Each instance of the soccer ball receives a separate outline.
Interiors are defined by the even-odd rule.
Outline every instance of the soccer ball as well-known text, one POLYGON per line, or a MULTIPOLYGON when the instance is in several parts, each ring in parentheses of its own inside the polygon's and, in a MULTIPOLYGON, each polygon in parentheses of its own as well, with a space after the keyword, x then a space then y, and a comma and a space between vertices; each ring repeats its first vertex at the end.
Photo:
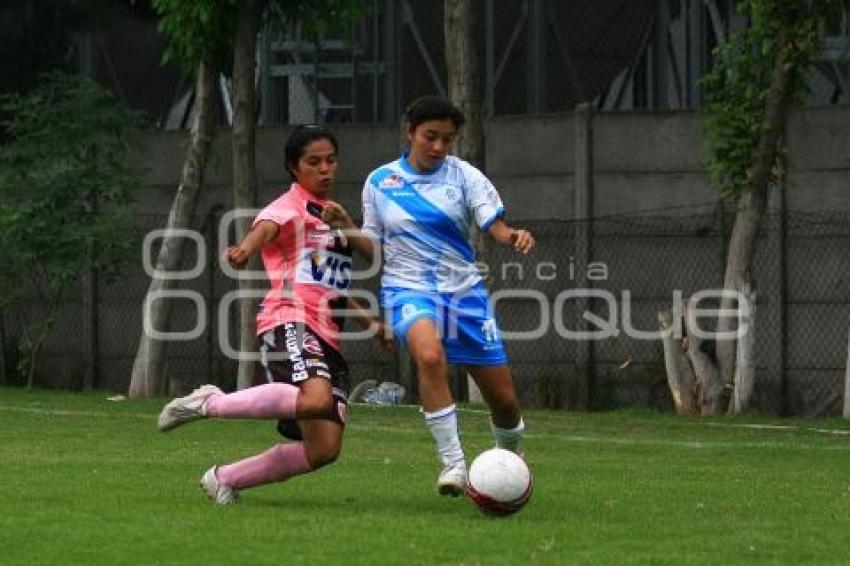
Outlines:
POLYGON ((482 512, 489 515, 501 516, 508 515, 520 510, 531 497, 533 485, 533 477, 524 460, 516 454, 505 449, 493 448, 482 453, 474 460, 469 470, 467 489, 467 495, 482 512))

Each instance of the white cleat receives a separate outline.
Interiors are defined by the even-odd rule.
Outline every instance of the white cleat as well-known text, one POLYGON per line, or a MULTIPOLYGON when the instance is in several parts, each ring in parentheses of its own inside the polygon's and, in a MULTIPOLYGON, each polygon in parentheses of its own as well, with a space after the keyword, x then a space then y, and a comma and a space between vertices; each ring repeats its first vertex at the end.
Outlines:
POLYGON ((216 475, 217 466, 214 466, 204 473, 200 481, 200 486, 204 491, 210 500, 220 505, 229 505, 239 503, 240 500, 238 491, 227 486, 219 482, 216 475))
POLYGON ((437 490, 440 495, 446 495, 456 497, 464 493, 467 485, 467 469, 464 460, 448 465, 443 468, 439 476, 437 483, 437 490))
POLYGON ((204 404, 210 396, 216 394, 223 393, 217 386, 211 385, 205 385, 196 389, 191 393, 183 397, 174 399, 163 408, 159 416, 158 423, 158 429, 164 432, 168 431, 188 422, 206 417, 204 404))

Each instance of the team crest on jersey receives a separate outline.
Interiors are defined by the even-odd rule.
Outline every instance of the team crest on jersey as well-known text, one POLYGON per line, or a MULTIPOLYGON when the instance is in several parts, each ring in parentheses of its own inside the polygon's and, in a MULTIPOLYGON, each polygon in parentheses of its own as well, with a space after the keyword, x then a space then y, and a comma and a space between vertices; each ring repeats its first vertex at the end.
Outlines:
POLYGON ((455 188, 452 187, 448 188, 446 192, 446 196, 450 201, 457 202, 459 199, 459 194, 458 192, 455 188))
POLYGON ((404 180, 398 175, 393 173, 389 175, 380 181, 379 186, 381 188, 401 188, 404 184, 404 180))

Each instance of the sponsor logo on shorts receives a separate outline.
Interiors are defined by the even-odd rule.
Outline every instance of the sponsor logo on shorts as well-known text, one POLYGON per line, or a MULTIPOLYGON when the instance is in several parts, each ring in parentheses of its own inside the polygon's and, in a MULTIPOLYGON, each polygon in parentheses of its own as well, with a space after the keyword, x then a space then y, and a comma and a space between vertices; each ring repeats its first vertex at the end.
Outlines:
POLYGON ((297 337, 297 332, 294 324, 285 324, 285 347, 289 355, 289 360, 292 367, 291 381, 298 382, 307 379, 308 375, 306 371, 306 365, 299 347, 297 337))
POLYGON ((419 311, 418 307, 414 304, 406 304, 402 307, 401 314, 403 319, 406 319, 414 315, 419 311))
POLYGON ((481 327, 482 332, 486 341, 489 342, 495 342, 499 337, 499 332, 498 328, 494 319, 490 318, 483 323, 481 327))
POLYGON ((327 371, 319 369, 314 370, 315 375, 329 379, 331 379, 331 374, 327 371))
POLYGON ((328 368, 327 364, 323 360, 311 358, 307 358, 306 361, 307 367, 315 367, 327 370, 328 368))

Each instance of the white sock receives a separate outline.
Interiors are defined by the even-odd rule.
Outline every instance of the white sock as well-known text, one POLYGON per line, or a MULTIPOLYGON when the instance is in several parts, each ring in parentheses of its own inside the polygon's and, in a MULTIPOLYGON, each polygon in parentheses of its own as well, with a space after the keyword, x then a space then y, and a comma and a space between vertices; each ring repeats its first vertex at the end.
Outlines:
POLYGON ((517 425, 512 429, 506 429, 496 426, 491 419, 491 428, 498 448, 502 448, 516 453, 521 454, 521 450, 520 445, 523 438, 525 429, 522 417, 517 425))
POLYGON ((439 458, 444 466, 456 463, 465 459, 461 446, 458 433, 457 417, 454 404, 434 412, 424 412, 426 423, 435 441, 439 458))

